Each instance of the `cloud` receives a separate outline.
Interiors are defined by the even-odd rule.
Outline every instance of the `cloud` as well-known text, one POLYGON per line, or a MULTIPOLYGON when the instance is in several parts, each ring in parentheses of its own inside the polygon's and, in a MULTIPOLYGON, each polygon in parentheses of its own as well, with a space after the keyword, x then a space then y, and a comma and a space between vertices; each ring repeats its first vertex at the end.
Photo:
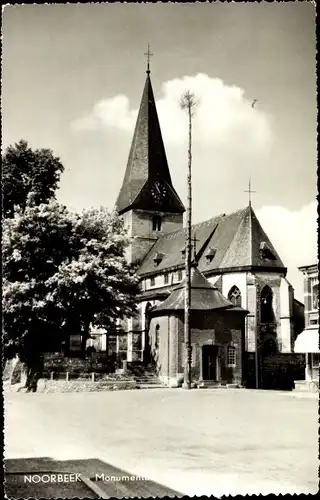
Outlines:
MULTIPOLYGON (((184 201, 186 197, 186 185, 184 173, 186 166, 186 146, 188 135, 188 121, 186 113, 180 109, 181 96, 187 90, 192 91, 199 102, 193 122, 193 181, 196 219, 200 220, 219 211, 226 211, 225 205, 220 209, 220 198, 230 191, 230 182, 241 186, 234 198, 235 203, 243 197, 243 191, 247 185, 249 175, 253 173, 254 183, 262 172, 262 182, 269 166, 273 141, 272 120, 258 103, 252 109, 252 101, 246 98, 244 90, 234 85, 228 85, 219 78, 212 78, 205 74, 200 73, 194 76, 184 76, 163 83, 159 98, 156 102, 160 123, 172 176, 176 189, 184 201), (212 188, 219 184, 220 188, 216 194, 212 188)), ((138 110, 130 108, 129 98, 122 94, 109 98, 103 99, 96 103, 89 114, 72 123, 73 131, 80 131, 100 129, 118 131, 119 142, 129 140, 133 133, 138 110)), ((122 164, 126 164, 128 152, 123 152, 122 164)))
POLYGON ((302 207, 297 211, 292 211, 280 206, 265 206, 256 211, 257 216, 262 226, 272 242, 285 265, 288 269, 288 279, 295 289, 296 295, 298 299, 303 301, 303 280, 302 275, 298 268, 300 266, 317 263, 317 203, 314 201, 302 207))
POLYGON ((129 131, 133 128, 137 114, 137 110, 130 111, 129 106, 129 100, 127 96, 121 94, 109 99, 102 99, 95 104, 91 113, 71 123, 71 128, 75 131, 79 131, 94 130, 103 127, 113 127, 122 130, 129 131))
MULTIPOLYGON (((157 107, 162 130, 165 140, 171 143, 184 144, 186 139, 186 117, 180 107, 181 96, 186 89, 194 93, 198 101, 197 111, 194 121, 194 141, 201 145, 205 144, 211 147, 222 147, 235 141, 244 147, 254 144, 256 148, 263 147, 271 141, 271 134, 267 115, 257 107, 253 108, 250 101, 244 97, 244 90, 233 85, 231 87, 218 78, 211 78, 207 75, 201 73, 194 76, 186 76, 165 82, 162 86, 163 97, 157 100, 157 107)), ((101 100, 95 104, 92 110, 88 115, 73 122, 71 127, 75 130, 90 130, 103 127, 110 127, 126 131, 133 131, 138 110, 136 109, 131 110, 128 97, 122 94, 111 98, 101 100)))
POLYGON ((206 144, 212 148, 222 146, 235 139, 239 143, 246 138, 250 139, 250 143, 254 142, 257 147, 269 142, 271 135, 267 116, 257 108, 252 108, 251 103, 244 96, 244 90, 238 87, 226 85, 220 78, 211 78, 203 73, 195 76, 187 76, 167 82, 163 85, 163 91, 164 97, 157 102, 160 120, 167 139, 180 144, 184 143, 186 138, 186 118, 180 108, 180 99, 185 90, 190 90, 198 101, 194 122, 194 141, 202 145, 206 144))
MULTIPOLYGON (((186 166, 186 146, 188 135, 188 121, 186 113, 180 109, 181 96, 187 90, 193 92, 198 102, 196 113, 193 122, 193 154, 194 160, 193 181, 198 217, 205 218, 205 213, 215 213, 220 210, 219 199, 223 192, 228 193, 230 181, 237 185, 242 184, 235 201, 242 196, 247 184, 249 175, 253 173, 254 181, 258 178, 257 171, 263 172, 262 177, 266 175, 273 139, 272 122, 270 117, 258 104, 252 109, 252 101, 246 98, 244 90, 234 85, 228 85, 219 78, 212 78, 205 74, 201 73, 194 76, 184 76, 163 83, 160 97, 156 102, 160 123, 173 180, 182 199, 186 199, 186 185, 183 173, 186 166), (216 195, 218 203, 213 203, 213 194, 212 185, 220 185, 219 193, 216 195)), ((80 131, 100 129, 118 131, 119 141, 129 140, 134 128, 138 110, 130 108, 129 98, 122 94, 109 98, 103 99, 96 103, 90 113, 71 124, 74 131, 80 131)), ((123 165, 128 158, 123 158, 123 165)))

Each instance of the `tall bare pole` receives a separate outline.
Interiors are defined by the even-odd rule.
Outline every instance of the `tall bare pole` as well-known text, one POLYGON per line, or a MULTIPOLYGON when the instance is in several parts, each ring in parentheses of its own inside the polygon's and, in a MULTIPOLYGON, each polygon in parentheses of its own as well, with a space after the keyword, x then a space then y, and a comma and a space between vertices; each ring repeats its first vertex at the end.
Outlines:
POLYGON ((187 91, 182 95, 180 105, 182 110, 186 110, 188 115, 188 123, 189 127, 188 140, 188 163, 187 186, 187 210, 185 252, 185 314, 184 329, 185 351, 184 378, 184 389, 191 389, 191 385, 192 379, 191 375, 192 353, 190 319, 191 293, 191 235, 192 213, 192 179, 191 175, 192 171, 192 119, 195 113, 196 102, 194 94, 189 91, 187 91))

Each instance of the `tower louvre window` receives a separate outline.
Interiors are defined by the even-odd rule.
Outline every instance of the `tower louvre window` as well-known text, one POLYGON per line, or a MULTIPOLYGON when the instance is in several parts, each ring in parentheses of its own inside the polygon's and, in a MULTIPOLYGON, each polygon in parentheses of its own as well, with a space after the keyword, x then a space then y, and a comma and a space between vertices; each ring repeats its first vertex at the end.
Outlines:
POLYGON ((160 216, 156 215, 154 215, 152 219, 152 230, 155 231, 161 231, 162 222, 162 218, 160 216))
POLYGON ((169 283, 169 273, 165 273, 164 276, 164 283, 167 284, 169 283))
POLYGON ((156 278, 152 277, 150 279, 150 284, 151 288, 153 286, 155 286, 155 279, 156 278))
POLYGON ((182 281, 182 272, 180 269, 178 272, 178 281, 182 281))

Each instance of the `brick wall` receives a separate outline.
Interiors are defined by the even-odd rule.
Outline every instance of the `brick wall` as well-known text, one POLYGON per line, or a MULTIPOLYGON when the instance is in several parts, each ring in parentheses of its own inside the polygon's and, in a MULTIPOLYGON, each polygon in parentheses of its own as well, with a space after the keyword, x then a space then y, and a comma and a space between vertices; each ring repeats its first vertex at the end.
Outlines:
MULTIPOLYGON (((234 383, 241 384, 242 376, 242 366, 243 362, 242 358, 244 327, 244 314, 219 312, 193 312, 191 319, 191 341, 193 349, 192 362, 192 376, 194 380, 198 380, 202 377, 201 366, 202 346, 210 343, 219 345, 220 368, 221 380, 224 383, 234 383), (226 361, 227 348, 230 344, 234 345, 236 349, 236 367, 228 367, 226 361)), ((185 352, 184 345, 184 328, 183 315, 177 316, 178 326, 178 335, 180 347, 178 351, 178 373, 182 375, 184 367, 185 352)))

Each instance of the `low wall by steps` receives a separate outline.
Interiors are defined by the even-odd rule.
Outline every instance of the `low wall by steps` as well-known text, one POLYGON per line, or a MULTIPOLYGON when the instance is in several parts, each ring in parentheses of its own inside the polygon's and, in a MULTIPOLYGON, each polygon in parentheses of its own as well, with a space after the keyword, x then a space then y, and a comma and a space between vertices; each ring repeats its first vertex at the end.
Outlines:
MULTIPOLYGON (((36 393, 55 393, 78 392, 96 392, 111 391, 126 390, 139 389, 138 384, 134 381, 105 381, 95 382, 80 380, 69 381, 40 379, 38 382, 37 391, 36 393)), ((22 384, 11 385, 6 383, 4 388, 5 392, 26 392, 22 384)))
POLYGON ((296 381, 294 382, 295 386, 294 389, 295 392, 304 393, 317 392, 312 390, 313 388, 314 390, 313 384, 311 387, 311 381, 308 381, 302 380, 300 381, 296 381))
POLYGON ((44 373, 57 372, 82 373, 91 372, 109 373, 114 371, 114 363, 111 362, 106 353, 92 353, 90 357, 85 358, 77 357, 67 357, 60 353, 46 353, 44 356, 44 373))

